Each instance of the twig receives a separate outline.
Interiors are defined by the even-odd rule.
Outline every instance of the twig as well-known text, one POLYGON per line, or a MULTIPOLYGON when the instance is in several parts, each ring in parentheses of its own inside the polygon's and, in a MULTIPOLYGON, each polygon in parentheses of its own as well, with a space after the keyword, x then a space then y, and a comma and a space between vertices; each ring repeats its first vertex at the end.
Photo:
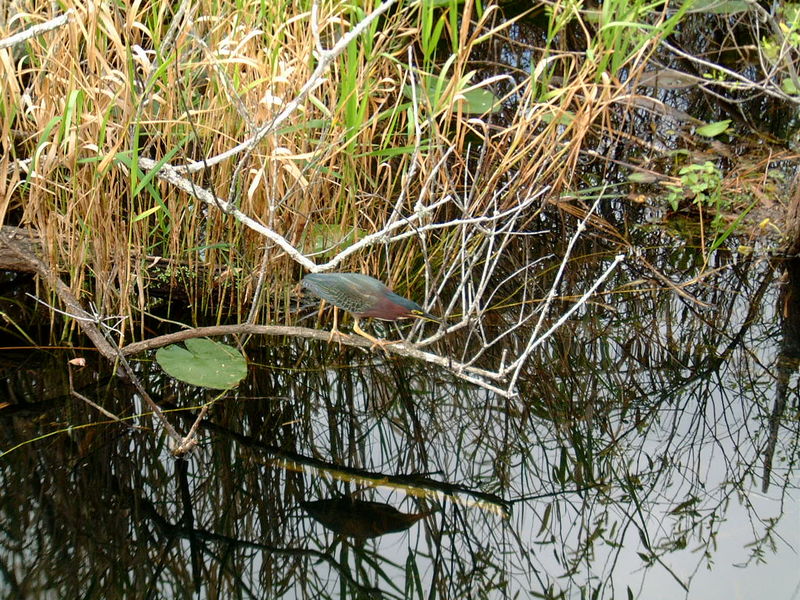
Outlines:
POLYGON ((114 414, 91 400, 87 397, 77 392, 74 387, 72 365, 68 364, 68 379, 70 394, 75 397, 83 401, 104 415, 117 422, 129 428, 136 428, 136 427, 122 420, 114 414))
POLYGON ((514 371, 509 384, 509 390, 514 388, 524 362, 534 350, 546 340, 559 328, 567 321, 572 314, 588 301, 603 281, 609 277, 620 263, 625 259, 626 254, 618 254, 601 276, 597 278, 591 287, 582 295, 580 299, 571 306, 569 310, 562 315, 541 337, 531 337, 529 345, 520 357, 505 370, 505 372, 514 371))
POLYGON ((212 401, 203 405, 192 426, 186 436, 184 442, 187 446, 183 452, 184 454, 191 450, 197 443, 196 440, 196 436, 200 425, 207 414, 210 407, 214 401, 212 401))
POLYGON ((546 298, 541 312, 531 337, 535 339, 542 324, 549 311, 549 308, 555 296, 557 289, 570 258, 575 244, 585 229, 588 222, 591 216, 595 211, 605 191, 605 186, 600 194, 584 217, 579 223, 577 228, 570 240, 561 262, 553 283, 546 298))
MULTIPOLYGON (((270 228, 263 225, 240 211, 232 204, 181 176, 175 168, 167 164, 163 164, 158 172, 157 176, 187 193, 213 207, 217 207, 225 213, 232 216, 244 225, 275 243, 294 260, 309 270, 319 270, 314 263, 294 247, 281 235, 270 228)), ((143 157, 139 157, 139 165, 148 170, 156 168, 156 161, 143 157)))
MULTIPOLYGON (((317 264, 295 247, 282 235, 271 228, 260 223, 235 207, 232 203, 197 185, 179 174, 176 168, 168 164, 163 164, 157 174, 158 177, 211 206, 220 209, 250 229, 272 241, 296 262, 311 272, 321 272, 328 271, 338 266, 348 257, 370 246, 391 241, 399 241, 424 232, 445 228, 452 228, 464 225, 489 225, 510 216, 517 216, 543 194, 547 188, 541 190, 529 197, 522 203, 506 211, 494 215, 471 217, 442 223, 418 224, 424 216, 451 202, 452 196, 446 196, 418 209, 414 214, 386 225, 377 231, 364 237, 357 242, 347 247, 325 263, 317 264), (411 228, 411 230, 395 233, 402 228, 411 228)), ((144 168, 150 170, 156 168, 158 162, 141 156, 138 163, 144 168)))
POLYGON ((711 86, 713 85, 735 90, 745 90, 754 89, 765 94, 796 104, 800 103, 800 98, 785 93, 776 86, 769 84, 769 79, 764 83, 753 81, 738 73, 719 64, 711 62, 685 52, 663 40, 660 44, 681 58, 706 68, 723 73, 737 82, 728 82, 716 80, 709 80, 706 85, 711 86))

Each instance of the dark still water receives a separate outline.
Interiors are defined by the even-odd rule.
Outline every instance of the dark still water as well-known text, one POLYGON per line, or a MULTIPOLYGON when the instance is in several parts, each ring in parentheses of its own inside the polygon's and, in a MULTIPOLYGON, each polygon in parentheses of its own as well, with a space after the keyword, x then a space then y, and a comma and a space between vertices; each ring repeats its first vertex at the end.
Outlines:
MULTIPOLYGON (((200 447, 186 459, 174 460, 162 430, 131 387, 108 374, 91 352, 5 351, 2 356, 3 390, 1 421, 0 591, 7 598, 705 598, 797 598, 799 593, 798 414, 796 363, 789 355, 777 274, 768 263, 751 260, 729 266, 683 295, 644 282, 604 303, 587 304, 533 354, 519 380, 520 396, 508 399, 461 381, 442 368, 354 348, 301 340, 251 340, 246 349, 250 363, 248 379, 212 405, 199 430, 200 447), (75 390, 124 420, 117 424, 69 392, 66 361, 77 354, 87 356, 89 365, 75 372, 75 390)), ((186 432, 212 392, 174 382, 146 355, 133 363, 146 387, 179 430, 186 432)))

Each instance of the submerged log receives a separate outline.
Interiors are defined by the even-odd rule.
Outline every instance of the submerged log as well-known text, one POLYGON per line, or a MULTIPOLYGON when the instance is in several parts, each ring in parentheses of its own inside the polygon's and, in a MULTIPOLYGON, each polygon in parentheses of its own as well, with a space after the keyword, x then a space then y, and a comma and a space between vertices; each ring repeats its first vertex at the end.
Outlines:
POLYGON ((785 284, 781 292, 781 304, 780 310, 783 321, 782 326, 783 330, 782 353, 787 356, 800 359, 800 173, 793 182, 793 192, 787 211, 785 227, 785 235, 781 255, 786 257, 782 264, 785 284))
POLYGON ((783 417, 791 394, 790 385, 793 376, 798 367, 800 354, 800 173, 792 183, 793 193, 788 207, 784 229, 785 235, 780 254, 785 257, 781 265, 784 271, 782 279, 784 284, 780 289, 778 310, 781 320, 781 345, 774 369, 777 384, 775 388, 775 398, 772 410, 768 420, 769 432, 766 445, 763 451, 762 492, 766 493, 769 488, 772 471, 772 466, 783 417))
POLYGON ((791 197, 787 211, 784 228, 784 241, 782 249, 785 254, 790 255, 796 255, 800 254, 800 172, 795 178, 791 186, 793 193, 791 197))

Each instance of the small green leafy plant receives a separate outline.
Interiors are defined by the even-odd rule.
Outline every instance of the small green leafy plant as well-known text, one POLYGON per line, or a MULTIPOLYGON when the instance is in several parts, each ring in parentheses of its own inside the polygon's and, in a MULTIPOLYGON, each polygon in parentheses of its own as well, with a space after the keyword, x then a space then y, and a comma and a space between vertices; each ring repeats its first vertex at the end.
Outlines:
POLYGON ((715 214, 712 225, 715 229, 722 226, 722 211, 730 207, 730 202, 722 195, 722 173, 714 163, 707 161, 702 164, 694 164, 681 168, 678 174, 681 183, 667 184, 669 190, 666 197, 666 201, 674 211, 679 210, 681 203, 684 199, 690 199, 693 204, 701 209, 707 209, 715 214))

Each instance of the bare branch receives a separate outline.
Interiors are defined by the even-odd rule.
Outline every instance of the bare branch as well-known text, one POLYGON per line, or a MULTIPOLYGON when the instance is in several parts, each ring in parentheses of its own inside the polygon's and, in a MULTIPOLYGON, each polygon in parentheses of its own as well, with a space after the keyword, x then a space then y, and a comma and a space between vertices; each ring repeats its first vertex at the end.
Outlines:
POLYGON ((40 24, 34 25, 25 30, 13 35, 0 40, 0 50, 14 46, 32 38, 47 32, 61 27, 69 22, 75 12, 74 9, 68 9, 65 13, 59 16, 40 24))

